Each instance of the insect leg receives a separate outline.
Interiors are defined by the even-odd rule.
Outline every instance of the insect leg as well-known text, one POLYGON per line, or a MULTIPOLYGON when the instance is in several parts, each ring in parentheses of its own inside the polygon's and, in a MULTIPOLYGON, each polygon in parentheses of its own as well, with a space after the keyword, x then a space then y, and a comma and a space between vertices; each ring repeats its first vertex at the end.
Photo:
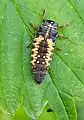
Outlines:
POLYGON ((61 49, 57 47, 54 49, 57 51, 61 51, 61 49))
POLYGON ((59 38, 64 39, 68 39, 68 37, 64 36, 58 35, 59 38))
POLYGON ((44 21, 45 9, 43 9, 42 17, 42 21, 44 21))
POLYGON ((29 22, 30 26, 34 28, 36 30, 39 28, 31 22, 29 22))
POLYGON ((59 25, 57 29, 59 30, 62 29, 62 30, 68 26, 70 26, 71 22, 68 23, 64 25, 60 26, 59 25))

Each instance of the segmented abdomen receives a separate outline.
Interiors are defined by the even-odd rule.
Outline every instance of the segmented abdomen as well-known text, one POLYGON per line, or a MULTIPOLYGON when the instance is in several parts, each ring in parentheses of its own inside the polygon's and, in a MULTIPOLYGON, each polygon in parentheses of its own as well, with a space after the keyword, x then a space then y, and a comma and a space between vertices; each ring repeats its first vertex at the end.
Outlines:
POLYGON ((39 37, 35 38, 34 43, 33 42, 34 48, 32 50, 32 58, 33 58, 32 62, 32 66, 35 79, 38 83, 41 83, 43 78, 44 78, 45 75, 49 67, 50 63, 49 63, 51 59, 51 56, 53 48, 54 43, 53 43, 51 39, 47 39, 45 40, 43 36, 42 38, 41 34, 39 37))

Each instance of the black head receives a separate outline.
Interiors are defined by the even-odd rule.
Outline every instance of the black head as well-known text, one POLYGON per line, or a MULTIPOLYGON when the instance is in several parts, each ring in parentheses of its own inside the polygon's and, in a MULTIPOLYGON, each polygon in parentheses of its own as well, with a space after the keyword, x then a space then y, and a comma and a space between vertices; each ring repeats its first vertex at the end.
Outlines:
POLYGON ((46 26, 47 25, 51 24, 52 26, 57 28, 58 26, 58 25, 55 21, 49 20, 43 20, 43 22, 46 26))
POLYGON ((44 71, 39 71, 35 72, 32 73, 34 73, 34 77, 37 83, 40 84, 43 80, 43 79, 46 74, 44 71))

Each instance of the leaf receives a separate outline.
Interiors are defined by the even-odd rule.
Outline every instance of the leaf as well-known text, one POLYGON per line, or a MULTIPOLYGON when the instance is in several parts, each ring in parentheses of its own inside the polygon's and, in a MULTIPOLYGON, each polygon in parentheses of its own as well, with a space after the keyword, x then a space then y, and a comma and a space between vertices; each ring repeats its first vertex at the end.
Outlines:
POLYGON ((63 120, 64 119, 69 120, 67 119, 73 120, 74 119, 75 120, 77 117, 76 113, 75 102, 73 98, 67 94, 61 91, 58 93, 55 86, 57 86, 51 83, 49 86, 48 91, 47 89, 48 94, 47 92, 47 97, 51 106, 54 110, 54 112, 55 110, 58 116, 58 119, 62 119, 63 120), (50 91, 51 88, 52 91, 50 91))
POLYGON ((60 92, 60 96, 62 100, 65 107, 67 113, 70 120, 71 120, 75 119, 73 120, 77 119, 76 108, 75 107, 75 103, 74 99, 65 93, 63 92, 64 93, 60 92))
POLYGON ((84 83, 83 79, 84 75, 84 41, 83 43, 84 37, 84 28, 83 26, 84 22, 83 17, 84 19, 83 11, 84 7, 83 6, 83 0, 78 1, 68 0, 58 0, 60 1, 54 0, 45 0, 47 1, 39 0, 24 0, 20 1, 16 0, 12 0, 8 1, 4 0, 5 1, 1 0, 0 3, 0 108, 7 113, 11 113, 14 114, 18 107, 22 104, 26 112, 30 117, 34 119, 38 119, 38 117, 41 113, 43 109, 48 102, 55 112, 59 120, 77 120, 75 104, 74 100, 84 100, 84 83), (61 32, 59 30, 59 34, 65 35, 69 39, 62 39, 64 40, 57 39, 56 43, 56 47, 60 48, 62 50, 57 52, 55 48, 53 57, 50 68, 49 73, 45 78, 45 80, 39 85, 34 81, 32 73, 30 61, 31 61, 31 46, 27 50, 26 46, 28 45, 33 42, 35 30, 29 24, 30 20, 34 24, 38 26, 42 23, 42 11, 45 7, 46 9, 45 19, 51 19, 58 22, 59 25, 64 25, 69 22, 72 24, 61 32))

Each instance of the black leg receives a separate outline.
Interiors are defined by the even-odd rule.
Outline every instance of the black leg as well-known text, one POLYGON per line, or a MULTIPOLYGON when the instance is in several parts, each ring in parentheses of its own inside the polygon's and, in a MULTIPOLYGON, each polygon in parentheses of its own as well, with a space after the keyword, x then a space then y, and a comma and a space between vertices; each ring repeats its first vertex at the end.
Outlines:
POLYGON ((31 22, 29 22, 30 26, 34 28, 36 30, 39 28, 31 22))
POLYGON ((65 27, 70 26, 71 22, 70 22, 66 24, 61 26, 58 26, 58 30, 62 29, 62 31, 65 27))
POLYGON ((44 21, 45 9, 43 9, 42 17, 42 21, 44 21))
POLYGON ((64 39, 68 39, 68 37, 64 36, 58 35, 58 38, 64 39))
MULTIPOLYGON (((36 30, 38 30, 38 27, 31 22, 29 22, 30 26, 34 28, 36 30)), ((42 22, 44 20, 45 10, 46 9, 43 9, 42 18, 42 22)))
POLYGON ((55 47, 56 52, 57 51, 61 51, 61 49, 57 47, 55 47))

